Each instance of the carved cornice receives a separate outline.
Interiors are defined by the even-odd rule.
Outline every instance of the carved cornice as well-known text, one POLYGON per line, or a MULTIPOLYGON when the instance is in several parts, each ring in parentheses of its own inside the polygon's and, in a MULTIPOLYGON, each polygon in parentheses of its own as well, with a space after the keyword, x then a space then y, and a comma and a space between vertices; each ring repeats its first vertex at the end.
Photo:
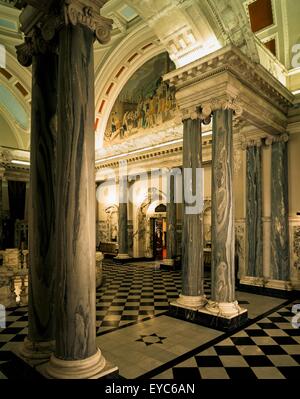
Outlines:
POLYGON ((250 89, 255 90, 262 97, 273 103, 276 107, 286 113, 289 107, 291 107, 294 99, 292 93, 287 89, 265 69, 261 66, 253 62, 238 49, 235 46, 229 45, 184 67, 180 68, 165 75, 163 80, 176 87, 178 91, 185 86, 193 84, 203 81, 218 75, 222 72, 227 71, 250 89))
POLYGON ((232 109, 234 113, 235 124, 242 120, 258 128, 267 134, 274 135, 286 132, 289 108, 293 106, 294 96, 261 66, 254 63, 237 48, 230 45, 188 65, 171 72, 164 76, 165 81, 176 87, 176 101, 181 110, 199 106, 202 112, 202 119, 207 118, 215 109, 232 109))
POLYGON ((289 138, 289 134, 288 133, 284 133, 276 136, 267 136, 265 140, 265 144, 268 145, 272 145, 273 143, 284 142, 288 142, 289 138))

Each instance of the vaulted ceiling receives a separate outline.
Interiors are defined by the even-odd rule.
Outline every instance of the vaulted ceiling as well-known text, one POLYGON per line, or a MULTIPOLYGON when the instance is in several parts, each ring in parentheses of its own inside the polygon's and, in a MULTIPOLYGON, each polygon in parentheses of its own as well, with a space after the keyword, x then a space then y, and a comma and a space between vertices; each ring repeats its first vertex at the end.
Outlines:
MULTIPOLYGON (((95 58, 96 122, 96 140, 101 147, 101 136, 111 109, 117 97, 128 80, 143 64, 155 56, 166 51, 178 68, 229 43, 235 44, 255 62, 260 62, 287 87, 294 91, 300 90, 300 69, 292 66, 293 47, 300 42, 300 30, 298 20, 300 13, 300 1, 296 0, 124 0, 109 0, 103 8, 102 14, 113 19, 114 23, 111 42, 106 45, 95 44, 94 52, 95 58)), ((18 65, 15 53, 15 45, 23 41, 19 28, 18 16, 20 11, 12 6, 20 0, 0 0, 0 44, 4 45, 6 50, 6 67, 0 70, 0 113, 13 133, 12 145, 17 145, 21 148, 28 148, 29 143, 30 107, 31 96, 30 91, 31 71, 18 65)), ((5 134, 2 127, 0 144, 8 143, 7 138, 2 140, 5 134)))

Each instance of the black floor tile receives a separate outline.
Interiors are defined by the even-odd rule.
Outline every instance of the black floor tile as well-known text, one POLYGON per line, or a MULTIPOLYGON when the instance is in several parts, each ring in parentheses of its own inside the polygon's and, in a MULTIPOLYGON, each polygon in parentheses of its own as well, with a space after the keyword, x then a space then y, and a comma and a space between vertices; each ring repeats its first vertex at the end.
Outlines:
POLYGON ((231 337, 232 342, 236 345, 255 345, 255 343, 251 338, 247 337, 231 337))
POLYGON ((259 347, 263 352, 264 354, 269 355, 276 355, 287 354, 287 353, 284 349, 277 345, 259 345, 259 347))
POLYGON ((185 380, 189 381, 193 380, 197 380, 201 379, 201 377, 199 369, 195 367, 175 367, 177 368, 173 368, 173 376, 175 380, 185 380))
POLYGON ((219 356, 224 355, 239 355, 240 357, 240 352, 238 350, 235 346, 223 346, 219 345, 221 346, 215 346, 214 348, 217 353, 219 356))
POLYGON ((279 345, 298 345, 298 342, 294 339, 291 337, 284 336, 280 336, 278 337, 272 337, 273 340, 279 345))
POLYGON ((286 377, 284 378, 291 379, 297 379, 299 380, 300 373, 299 371, 299 367, 278 367, 278 370, 286 377))
POLYGON ((270 361, 268 357, 261 355, 243 355, 244 358, 251 367, 270 367, 274 366, 272 362, 270 361))
POLYGON ((223 365, 219 357, 217 356, 201 356, 201 354, 197 356, 194 356, 198 366, 199 367, 223 367, 223 365))
POLYGON ((256 380, 257 378, 255 374, 251 369, 252 368, 242 367, 226 367, 226 371, 230 378, 233 379, 249 379, 256 380))

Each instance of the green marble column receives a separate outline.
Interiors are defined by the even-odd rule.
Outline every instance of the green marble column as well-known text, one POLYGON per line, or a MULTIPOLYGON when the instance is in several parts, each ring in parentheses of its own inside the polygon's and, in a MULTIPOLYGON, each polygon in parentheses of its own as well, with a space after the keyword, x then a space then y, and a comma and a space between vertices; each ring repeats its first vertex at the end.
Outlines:
POLYGON ((170 178, 170 187, 169 200, 167 204, 167 246, 167 259, 164 260, 164 264, 165 263, 173 266, 175 258, 177 254, 177 248, 176 225, 176 214, 175 191, 175 181, 176 177, 171 175, 170 178))
POLYGON ((272 279, 288 281, 290 277, 289 252, 289 240, 288 217, 288 170, 287 137, 284 136, 274 140, 272 144, 271 171, 271 275, 272 279))
POLYGON ((233 111, 229 109, 224 110, 220 109, 213 112, 213 132, 212 155, 212 267, 212 294, 211 299, 206 307, 211 313, 226 317, 233 317, 240 313, 240 309, 235 298, 235 275, 234 252, 235 245, 234 226, 234 212, 232 180, 233 170, 233 131, 232 127, 233 111))
POLYGON ((246 229, 247 233, 246 238, 248 251, 247 258, 248 262, 247 269, 247 276, 256 277, 263 277, 262 248, 263 241, 262 220, 262 165, 261 140, 257 143, 252 143, 246 147, 246 229))
POLYGON ((3 204, 2 187, 2 179, 4 172, 4 171, 1 167, 0 170, 0 250, 3 249, 3 204))
MULTIPOLYGON (((206 301, 204 293, 204 276, 203 253, 203 214, 201 209, 201 211, 190 214, 188 209, 190 205, 184 197, 183 216, 182 247, 182 294, 176 302, 183 306, 195 308, 201 307, 206 301)), ((200 119, 187 119, 182 123, 184 124, 183 137, 183 175, 184 179, 183 184, 196 194, 196 184, 199 183, 196 178, 196 171, 202 167, 202 147, 201 124, 200 119)))
POLYGON ((57 127, 57 81, 58 57, 52 45, 43 41, 40 31, 35 29, 33 39, 33 52, 30 57, 26 57, 26 44, 17 47, 18 60, 24 65, 29 66, 32 59, 32 93, 31 116, 30 159, 30 181, 28 210, 29 232, 29 272, 28 289, 29 293, 28 312, 28 336, 23 343, 22 354, 27 358, 46 358, 50 356, 54 348, 54 302, 53 287, 55 268, 55 159, 57 127))

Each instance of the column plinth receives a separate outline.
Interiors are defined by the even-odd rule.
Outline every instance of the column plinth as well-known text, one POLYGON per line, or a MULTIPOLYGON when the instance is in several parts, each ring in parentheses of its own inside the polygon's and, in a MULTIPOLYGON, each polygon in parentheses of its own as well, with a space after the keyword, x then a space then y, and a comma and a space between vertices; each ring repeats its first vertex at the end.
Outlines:
POLYGON ((98 348, 95 354, 87 358, 80 360, 66 360, 58 358, 54 355, 51 356, 50 361, 47 368, 45 373, 49 378, 62 379, 97 379, 105 376, 106 359, 102 356, 101 352, 98 348))

